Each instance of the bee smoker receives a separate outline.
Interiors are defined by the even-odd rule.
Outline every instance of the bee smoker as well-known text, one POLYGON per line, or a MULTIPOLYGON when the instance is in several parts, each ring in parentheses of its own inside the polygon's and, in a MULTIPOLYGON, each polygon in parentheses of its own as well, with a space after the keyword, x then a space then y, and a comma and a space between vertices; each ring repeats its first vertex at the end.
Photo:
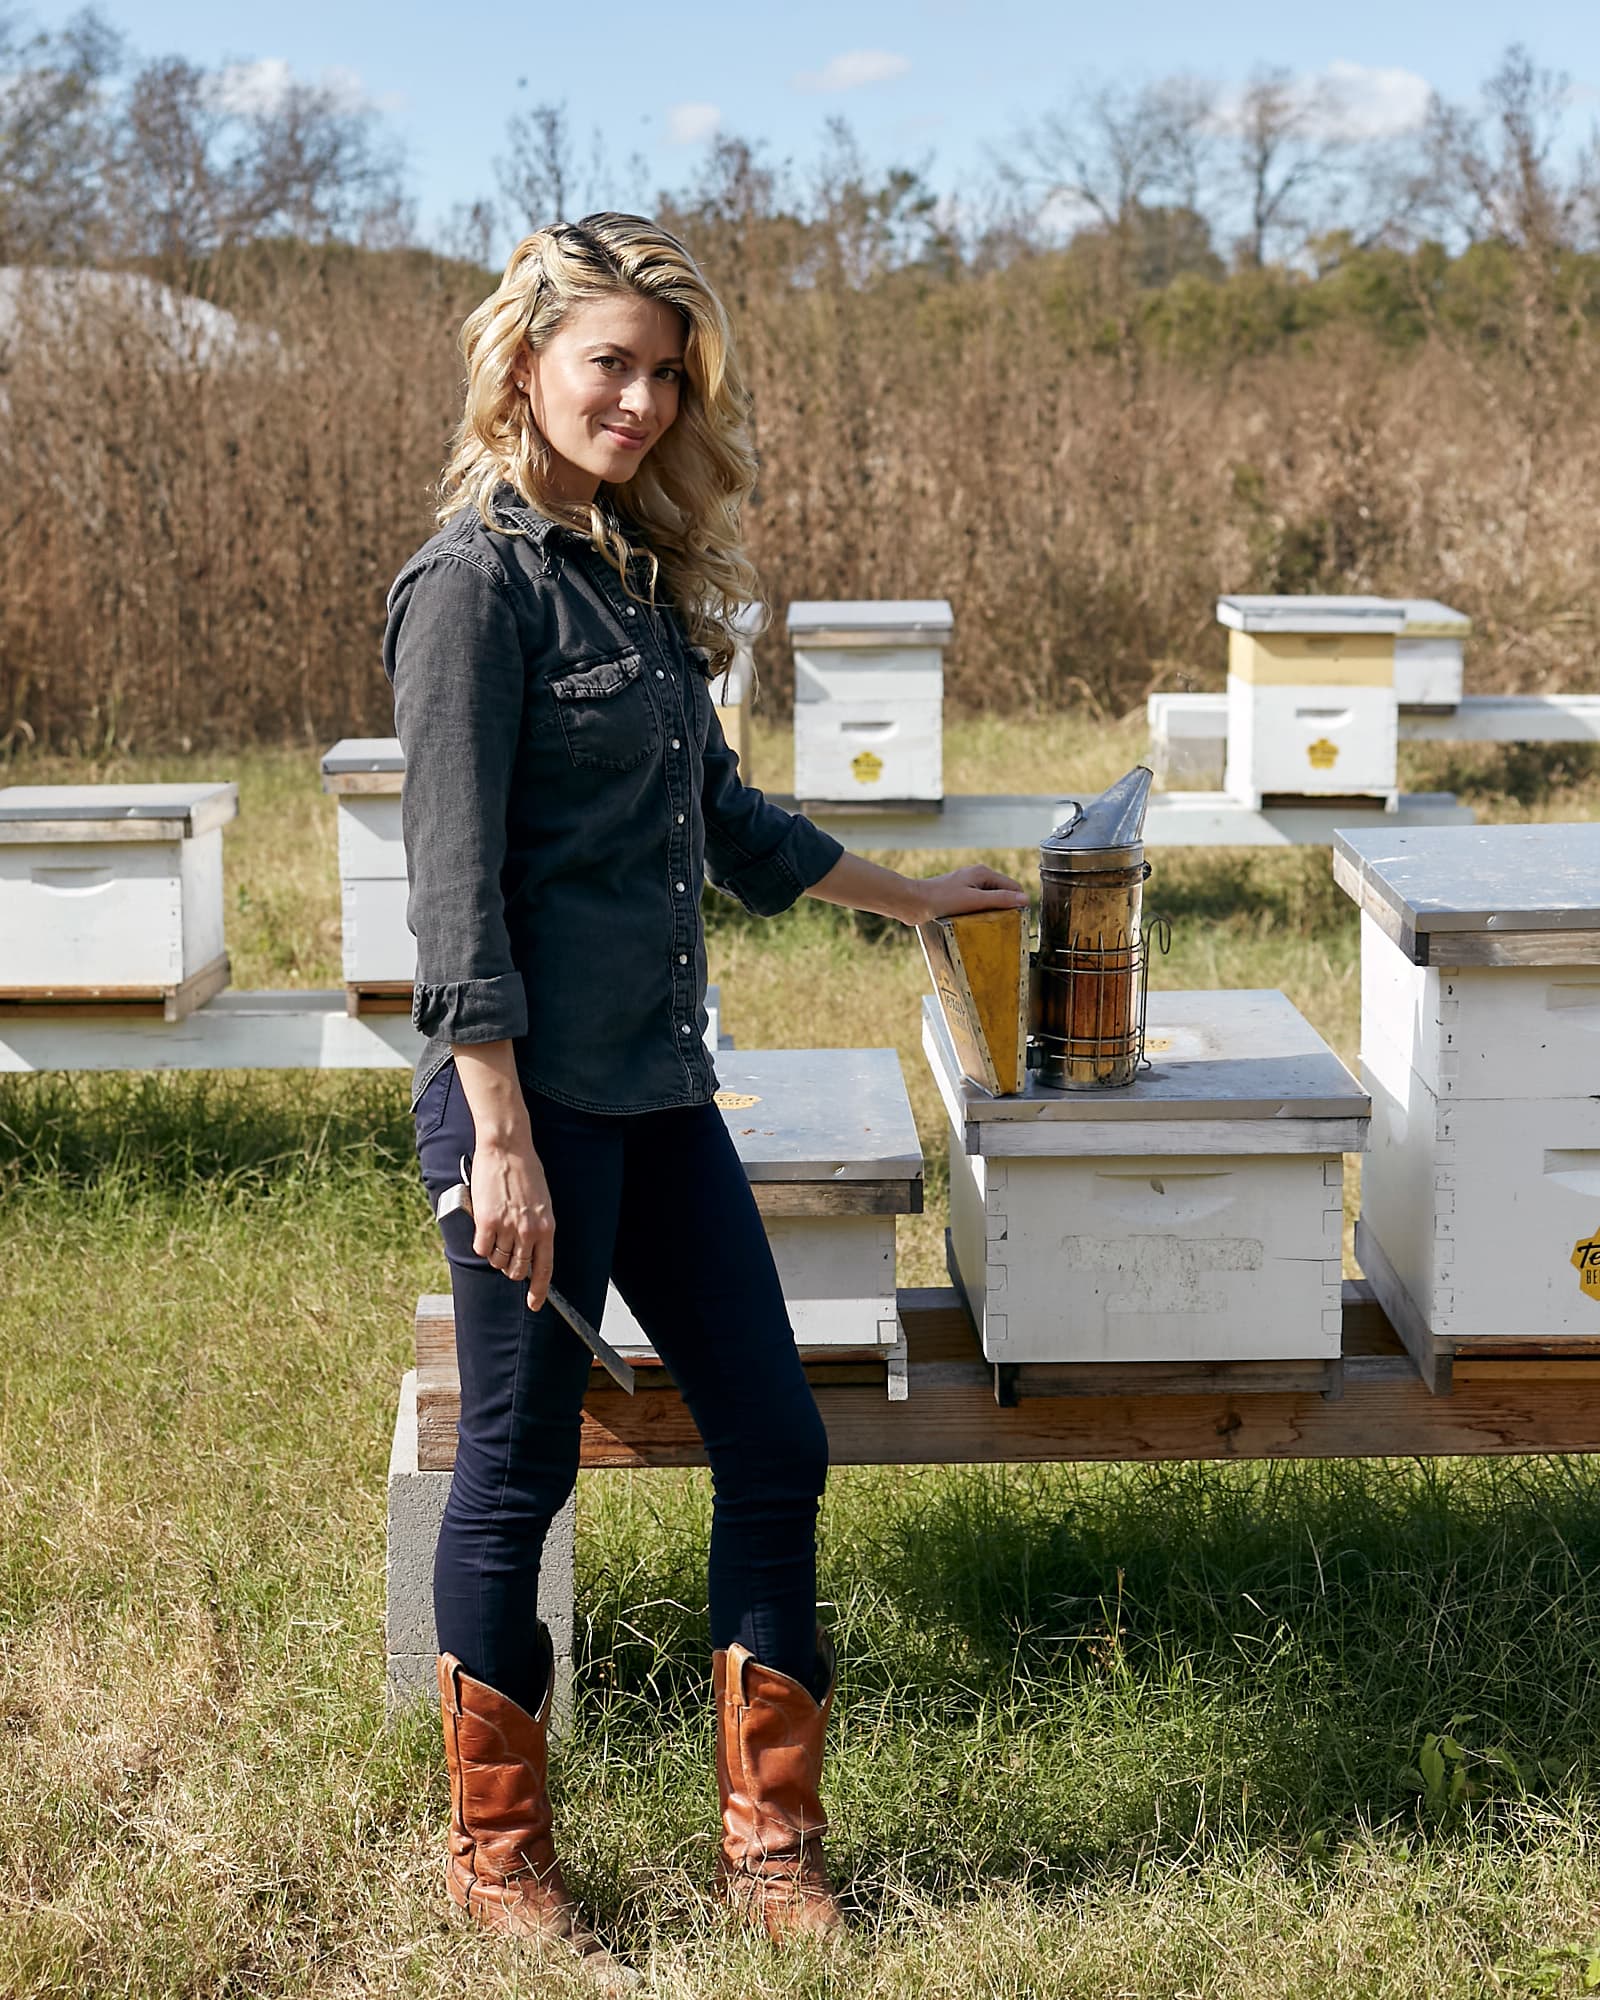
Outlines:
MULTIPOLYGON (((1040 844, 1042 899, 1038 947, 1031 960, 1029 1064, 1042 1084, 1071 1091, 1130 1085, 1143 1063, 1149 935, 1142 921, 1143 886, 1150 873, 1142 838, 1153 772, 1140 765, 1053 830, 1040 844)), ((1166 926, 1157 919, 1161 949, 1167 949, 1166 926)))

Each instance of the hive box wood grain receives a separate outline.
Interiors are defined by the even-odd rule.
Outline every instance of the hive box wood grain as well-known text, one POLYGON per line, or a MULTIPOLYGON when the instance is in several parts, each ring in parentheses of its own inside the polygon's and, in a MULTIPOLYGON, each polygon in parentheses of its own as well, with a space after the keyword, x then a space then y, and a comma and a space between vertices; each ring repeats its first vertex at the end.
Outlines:
POLYGON ((224 946, 222 828, 238 814, 236 784, 15 786, 0 790, 0 1004, 19 1006, 100 1004, 149 1006, 171 1020, 182 1018, 227 985, 230 972, 224 946))
POLYGON ((1325 1361, 1339 1354, 1343 1153, 1365 1143, 1368 1100, 1340 1061, 1280 993, 1159 993, 1150 995, 1147 1040, 1153 1067, 1130 1087, 1098 1092, 1047 1091, 1032 1078, 1019 1098, 989 1099, 962 1077, 939 1009, 931 997, 924 1004, 924 1046, 950 1120, 951 1261, 992 1361, 1011 1362, 1325 1361))

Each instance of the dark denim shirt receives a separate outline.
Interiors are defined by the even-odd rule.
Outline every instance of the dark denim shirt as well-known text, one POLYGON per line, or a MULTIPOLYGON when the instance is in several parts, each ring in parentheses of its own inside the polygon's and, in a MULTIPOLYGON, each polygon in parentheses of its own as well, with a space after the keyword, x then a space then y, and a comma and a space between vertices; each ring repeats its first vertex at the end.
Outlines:
POLYGON ((708 1102, 717 1084, 704 1042, 706 963, 699 893, 705 876, 755 914, 777 914, 830 870, 844 849, 804 817, 785 813, 741 781, 701 667, 675 611, 634 602, 591 542, 528 509, 509 486, 499 489, 494 514, 521 534, 492 533, 470 509, 429 540, 402 569, 389 594, 384 654, 405 761, 401 816, 409 882, 407 921, 418 942, 412 1021, 429 1039, 413 1075, 412 1105, 456 1044, 512 1039, 519 1076, 533 1089, 584 1110, 636 1112, 708 1102))

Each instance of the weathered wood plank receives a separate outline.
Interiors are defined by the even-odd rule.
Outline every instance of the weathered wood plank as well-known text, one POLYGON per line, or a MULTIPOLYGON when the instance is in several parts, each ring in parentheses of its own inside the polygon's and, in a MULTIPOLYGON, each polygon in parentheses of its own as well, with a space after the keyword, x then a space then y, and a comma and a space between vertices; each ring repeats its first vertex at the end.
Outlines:
POLYGON ((925 1199, 921 1176, 904 1179, 817 1182, 752 1180, 750 1184, 759 1213, 768 1217, 922 1214, 925 1199))
POLYGON ((1016 1398, 1087 1396, 1202 1394, 1223 1391, 1238 1394, 1289 1393, 1325 1393, 1338 1386, 1338 1359, 1299 1361, 1225 1361, 1030 1363, 1008 1369, 1016 1398))
POLYGON ((414 989, 411 981, 365 981, 347 983, 345 990, 347 1014, 353 1018, 376 1014, 411 1014, 414 989))
MULTIPOLYGON (((1377 1381, 1347 1366, 1343 1399, 1331 1400, 1316 1392, 1029 1398, 1013 1409, 996 1406, 991 1370, 977 1354, 970 1322, 950 1291, 902 1292, 899 1306, 909 1342, 909 1400, 890 1403, 881 1385, 819 1384, 817 1391, 835 1464, 895 1464, 1194 1460, 1590 1452, 1600 1448, 1600 1372, 1584 1364, 1496 1362, 1487 1378, 1464 1367, 1449 1398, 1433 1395, 1419 1379, 1394 1380, 1391 1358, 1376 1357, 1385 1372, 1377 1381)), ((697 1465, 706 1461, 692 1422, 676 1393, 666 1384, 628 1398, 609 1387, 592 1390, 584 1414, 581 1461, 586 1468, 697 1465)), ((419 1466, 448 1470, 454 1451, 454 1416, 435 1398, 424 1420, 424 1372, 419 1370, 419 1466)), ((1357 1299, 1358 1317, 1371 1308, 1357 1299)))
POLYGON ((0 1019, 34 1020, 56 1011, 76 1020, 108 1018, 150 1018, 173 1022, 185 1019, 230 985, 231 962, 225 953, 213 959, 177 984, 115 985, 89 982, 81 986, 53 985, 0 985, 0 1019))
POLYGON ((1429 965, 1447 968, 1543 966, 1588 967, 1600 965, 1600 931, 1543 929, 1511 932, 1433 930, 1423 934, 1429 965))

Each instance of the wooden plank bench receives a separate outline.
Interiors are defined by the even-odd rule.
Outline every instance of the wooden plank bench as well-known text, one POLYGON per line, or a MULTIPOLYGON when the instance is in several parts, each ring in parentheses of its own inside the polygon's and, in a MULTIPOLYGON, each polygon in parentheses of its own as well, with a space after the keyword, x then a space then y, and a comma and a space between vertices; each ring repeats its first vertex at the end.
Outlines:
MULTIPOLYGON (((1249 1362, 1234 1380, 1216 1363, 1205 1381, 1174 1376, 1159 1364, 1129 1367, 1116 1379, 1105 1364, 1086 1364, 1079 1382, 1068 1364, 1025 1365, 1012 1371, 1013 1404, 997 1399, 995 1367, 982 1358, 970 1318, 952 1288, 901 1289, 898 1306, 907 1341, 908 1399, 891 1403, 866 1369, 830 1379, 824 1363, 813 1375, 835 1465, 1300 1458, 1588 1452, 1600 1449, 1600 1360, 1499 1357, 1458 1362, 1451 1398, 1432 1395, 1365 1284, 1353 1280, 1345 1285, 1341 1379, 1330 1388, 1279 1388, 1251 1379, 1249 1362)), ((665 1371, 652 1371, 629 1399, 597 1370, 585 1405, 580 1464, 587 1469, 701 1465, 707 1461, 691 1419, 665 1371)), ((426 1432, 427 1467, 444 1471, 453 1460, 455 1407, 448 1374, 436 1374, 426 1432)))
MULTIPOLYGON (((1285 1386, 1269 1364, 1034 1364, 999 1368, 984 1360, 971 1319, 953 1288, 900 1289, 897 1306, 906 1344, 906 1399, 885 1397, 883 1364, 839 1356, 807 1364, 837 1466, 1588 1453, 1600 1449, 1600 1358, 1490 1357, 1458 1360, 1452 1396, 1432 1394, 1364 1281, 1344 1285, 1342 1347, 1336 1373, 1308 1386, 1285 1386)), ((389 1485, 389 1689, 394 1702, 426 1694, 432 1683, 431 1558, 453 1462, 459 1394, 448 1311, 430 1310, 425 1341, 431 1373, 425 1392, 415 1372, 403 1382, 389 1485)), ((689 1414, 663 1368, 641 1370, 639 1390, 628 1398, 596 1368, 582 1416, 581 1469, 702 1466, 706 1456, 689 1414)), ((541 1613, 560 1634, 572 1631, 572 1503, 554 1528, 541 1583, 541 1613)), ((563 1700, 570 1681, 570 1654, 558 1662, 563 1700)))

